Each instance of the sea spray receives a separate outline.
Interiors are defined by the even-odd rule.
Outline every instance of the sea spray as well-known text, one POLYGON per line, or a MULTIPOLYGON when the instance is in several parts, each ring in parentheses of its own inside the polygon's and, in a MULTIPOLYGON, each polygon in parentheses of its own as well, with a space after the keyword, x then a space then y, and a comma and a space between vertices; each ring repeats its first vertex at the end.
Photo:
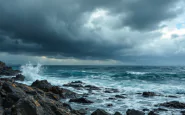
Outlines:
POLYGON ((30 81, 34 81, 38 79, 42 79, 42 76, 40 75, 43 69, 42 65, 38 63, 37 65, 33 65, 33 64, 29 62, 30 63, 21 66, 20 69, 22 72, 22 73, 26 78, 26 80, 30 81))

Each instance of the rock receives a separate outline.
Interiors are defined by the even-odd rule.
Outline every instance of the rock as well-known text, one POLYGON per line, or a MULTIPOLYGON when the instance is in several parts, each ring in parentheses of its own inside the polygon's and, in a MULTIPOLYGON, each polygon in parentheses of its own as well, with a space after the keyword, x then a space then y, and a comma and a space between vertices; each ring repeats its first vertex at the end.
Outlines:
POLYGON ((147 108, 143 109, 143 111, 149 111, 149 109, 145 109, 147 108))
POLYGON ((88 104, 93 103, 92 101, 88 100, 85 98, 78 98, 76 99, 70 99, 69 102, 82 103, 90 103, 88 104))
POLYGON ((108 107, 112 107, 114 105, 112 104, 107 104, 108 107))
POLYGON ((105 91, 103 92, 108 93, 118 93, 120 91, 117 89, 109 88, 105 88, 105 91))
POLYGON ((181 109, 185 109, 185 103, 183 103, 176 101, 170 101, 172 102, 167 102, 159 104, 161 106, 172 108, 181 109))
POLYGON ((153 92, 143 92, 142 96, 144 97, 148 97, 155 96, 157 95, 153 92))
POLYGON ((101 90, 99 87, 91 85, 86 85, 85 88, 89 90, 101 90))
POLYGON ((100 109, 98 109, 91 114, 92 115, 112 115, 110 113, 106 112, 107 111, 100 109))
POLYGON ((19 75, 16 75, 16 77, 12 77, 13 80, 22 81, 24 81, 25 78, 26 77, 21 74, 17 74, 19 75))
POLYGON ((169 95, 165 97, 175 98, 179 98, 177 96, 169 95))
POLYGON ((156 113, 152 111, 151 111, 147 114, 150 115, 160 115, 156 113))
POLYGON ((63 103, 63 106, 69 110, 70 110, 71 112, 72 108, 69 104, 65 103, 63 103))
POLYGON ((126 111, 126 115, 145 115, 145 113, 141 111, 132 109, 129 109, 126 111))
POLYGON ((46 92, 45 95, 46 96, 50 99, 56 100, 56 101, 60 100, 60 96, 57 94, 52 93, 50 92, 46 92))
POLYGON ((116 98, 123 98, 121 99, 127 98, 121 95, 115 95, 116 98))
POLYGON ((157 112, 160 111, 169 111, 167 109, 161 108, 158 108, 156 109, 153 110, 157 112))
POLYGON ((78 97, 78 93, 77 95, 76 93, 71 91, 67 89, 61 88, 57 86, 52 86, 50 90, 49 88, 49 91, 56 94, 59 94, 61 98, 65 99, 66 98, 77 98, 78 97))
POLYGON ((73 113, 77 115, 86 115, 87 113, 87 111, 83 109, 79 109, 81 110, 72 110, 72 114, 73 113))
POLYGON ((11 76, 13 76, 19 73, 21 72, 18 70, 14 70, 10 67, 6 66, 6 64, 5 63, 0 61, 0 75, 11 76))
POLYGON ((109 96, 108 100, 116 100, 116 98, 110 97, 109 96))
POLYGON ((181 111, 181 114, 184 115, 185 115, 185 111, 181 111))
POLYGON ((52 87, 52 85, 50 83, 49 84, 47 80, 40 80, 42 81, 36 80, 37 81, 33 82, 31 86, 34 87, 41 89, 44 91, 48 92, 52 87))
POLYGON ((76 81, 78 82, 73 82, 65 84, 62 86, 69 87, 78 88, 82 88, 84 86, 82 84, 84 83, 80 82, 76 81))
POLYGON ((115 112, 115 114, 113 115, 123 115, 119 112, 115 112))

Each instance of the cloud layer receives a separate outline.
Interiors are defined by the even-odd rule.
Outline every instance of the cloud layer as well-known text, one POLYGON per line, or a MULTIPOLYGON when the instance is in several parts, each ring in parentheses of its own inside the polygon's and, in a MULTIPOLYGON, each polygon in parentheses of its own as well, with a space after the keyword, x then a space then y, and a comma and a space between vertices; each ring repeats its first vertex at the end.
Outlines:
POLYGON ((118 60, 124 62, 128 61, 130 62, 143 63, 143 61, 139 61, 138 57, 143 60, 152 59, 161 56, 165 56, 176 57, 184 55, 185 50, 183 41, 185 34, 183 24, 184 9, 183 8, 184 2, 180 0, 154 0, 129 0, 131 1, 119 0, 110 1, 104 0, 51 0, 13 0, 15 1, 7 0, 0 0, 0 52, 12 54, 34 56, 45 56, 49 58, 63 59, 70 58, 82 60, 118 60), (181 23, 181 26, 176 27, 176 25, 181 23))

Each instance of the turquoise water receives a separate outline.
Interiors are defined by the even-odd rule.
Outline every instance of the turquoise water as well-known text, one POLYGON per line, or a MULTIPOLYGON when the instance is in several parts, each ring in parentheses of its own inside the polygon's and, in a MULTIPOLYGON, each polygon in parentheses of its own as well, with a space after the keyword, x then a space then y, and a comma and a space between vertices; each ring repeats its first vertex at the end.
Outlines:
MULTIPOLYGON (((19 66, 13 67, 20 69, 26 77, 26 80, 22 83, 30 84, 37 79, 41 80, 46 79, 54 85, 57 85, 63 87, 62 85, 69 82, 79 80, 88 84, 95 85, 103 89, 99 91, 93 91, 93 93, 87 98, 96 102, 90 105, 86 105, 71 103, 72 107, 77 109, 82 108, 89 108, 89 111, 93 111, 97 108, 102 108, 112 113, 116 111, 123 113, 128 109, 132 109, 132 108, 141 110, 145 108, 150 109, 150 110, 154 109, 156 104, 168 101, 179 100, 177 101, 185 102, 185 67, 155 66, 43 66, 39 65, 35 66, 28 64, 23 66, 17 67, 19 66), (140 95, 135 93, 141 93, 145 91, 153 91, 164 96, 158 96, 149 98, 145 98, 140 95), (124 99, 108 100, 109 97, 113 97, 119 94, 119 95, 123 94, 128 98, 124 99), (104 88, 114 88, 120 91, 117 93, 104 93, 104 88), (165 97, 170 95, 177 96, 178 98, 165 97), (107 107, 107 104, 111 104, 110 103, 114 105, 111 107, 107 107)), ((173 113, 178 115, 180 110, 175 109, 171 109, 167 112, 163 112, 159 114, 169 115, 173 113)), ((71 88, 69 89, 81 94, 89 92, 85 90, 78 90, 71 88)), ((63 101, 68 102, 68 100, 60 100, 63 101)))

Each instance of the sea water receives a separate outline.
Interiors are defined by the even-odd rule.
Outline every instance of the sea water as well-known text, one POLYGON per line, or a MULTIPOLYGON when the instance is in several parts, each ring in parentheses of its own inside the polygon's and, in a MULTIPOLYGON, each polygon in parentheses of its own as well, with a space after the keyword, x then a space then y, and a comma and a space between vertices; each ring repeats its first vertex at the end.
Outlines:
MULTIPOLYGON (((87 84, 94 85, 103 88, 112 88, 120 90, 118 93, 106 93, 102 90, 98 91, 93 91, 93 94, 89 95, 88 99, 93 101, 95 103, 86 105, 82 104, 70 103, 73 108, 77 109, 84 108, 88 108, 89 113, 93 111, 98 108, 100 108, 110 112, 111 113, 118 111, 124 114, 127 109, 139 109, 137 110, 147 109, 151 110, 155 109, 157 104, 169 101, 176 101, 185 102, 185 67, 175 66, 114 66, 75 66, 48 66, 39 64, 34 66, 30 63, 25 65, 19 66, 14 66, 15 69, 20 69, 26 77, 25 81, 21 83, 29 85, 36 80, 43 80, 45 79, 53 85, 56 85, 61 87, 65 84, 74 81, 81 81, 87 84), (156 96, 148 98, 142 96, 142 95, 138 93, 141 93, 145 91, 155 92, 159 94, 163 96, 156 96), (113 97, 116 95, 123 95, 127 98, 123 99, 109 100, 108 97, 113 97), (167 96, 177 96, 177 98, 171 98, 167 96), (108 108, 107 104, 111 104, 114 105, 108 108)), ((181 109, 170 109, 166 112, 162 112, 159 114, 168 115, 174 114, 176 115, 180 114, 181 109)), ((79 94, 88 93, 88 91, 84 90, 78 90, 71 88, 67 88, 79 94)), ((68 103, 69 100, 60 100, 68 103)))

